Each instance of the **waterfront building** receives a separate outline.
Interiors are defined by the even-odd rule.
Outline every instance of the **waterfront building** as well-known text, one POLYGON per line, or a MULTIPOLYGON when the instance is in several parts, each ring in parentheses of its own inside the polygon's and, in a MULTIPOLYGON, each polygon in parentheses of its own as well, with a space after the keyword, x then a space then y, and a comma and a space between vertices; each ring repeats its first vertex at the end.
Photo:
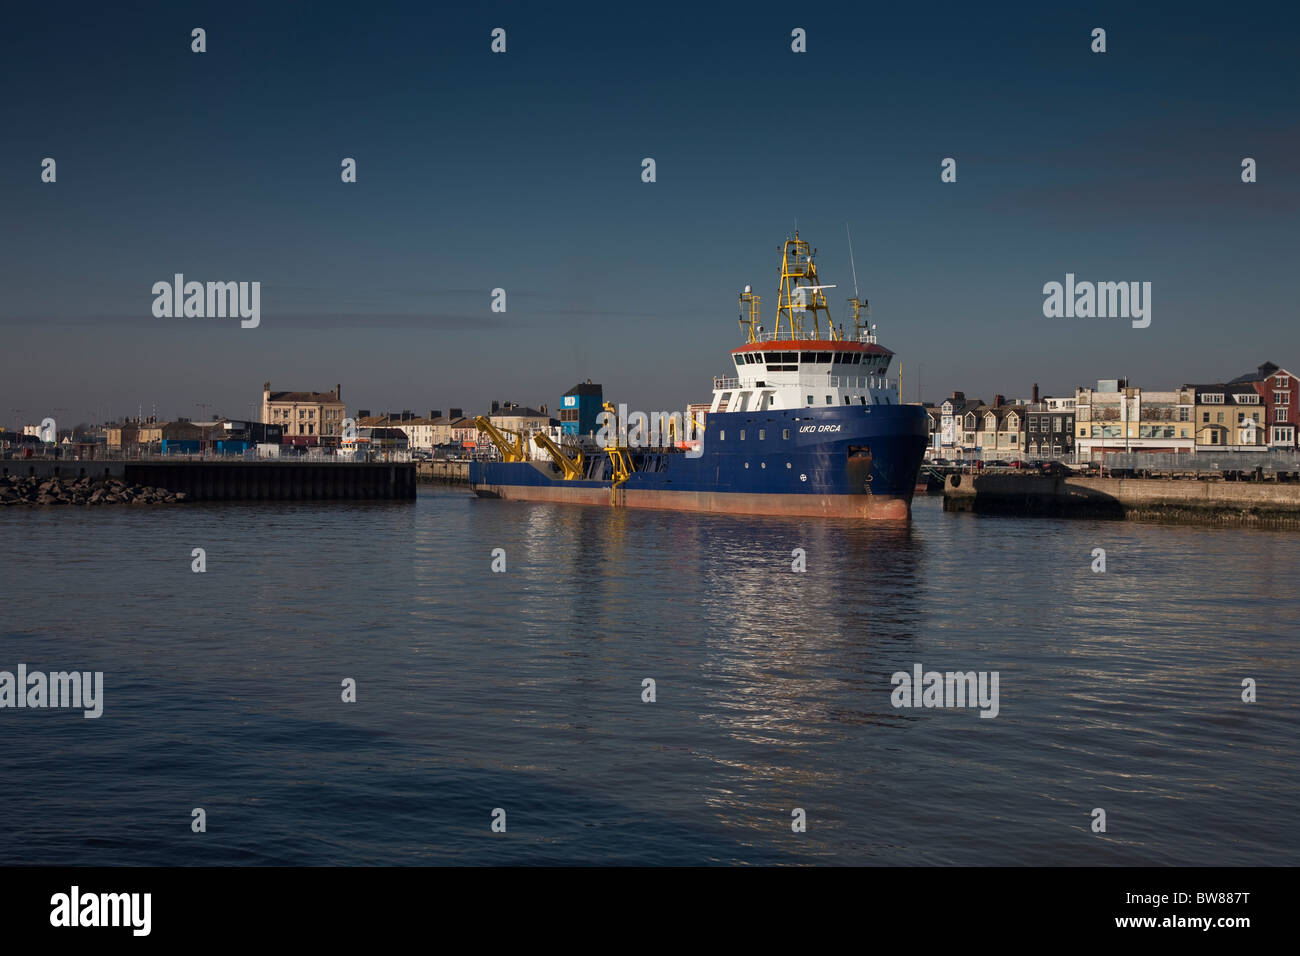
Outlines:
POLYGON ((269 381, 264 384, 261 419, 263 423, 282 426, 286 443, 306 445, 338 445, 347 409, 341 399, 341 385, 331 392, 298 391, 272 392, 269 381))
POLYGON ((1077 460, 1082 461, 1103 460, 1106 454, 1133 452, 1166 453, 1192 453, 1195 448, 1194 420, 1195 395, 1191 387, 1165 391, 1145 391, 1139 387, 1130 387, 1125 379, 1099 380, 1096 388, 1076 387, 1075 406, 1077 460))
POLYGON ((474 442, 478 433, 472 417, 466 417, 460 408, 453 408, 447 416, 434 417, 432 435, 434 446, 454 445, 463 447, 464 441, 474 442))
POLYGON ((975 457, 986 461, 1019 459, 1026 455, 1025 446, 1027 406, 1020 404, 1007 404, 1002 395, 996 395, 992 405, 982 405, 967 409, 963 417, 963 439, 969 437, 972 443, 964 449, 975 457))
POLYGON ((931 403, 922 402, 922 406, 926 409, 929 420, 929 433, 927 448, 931 457, 939 457, 941 430, 941 412, 939 408, 931 403))
POLYGON ((160 450, 163 428, 166 423, 159 422, 154 415, 146 418, 124 418, 121 422, 111 423, 105 427, 105 444, 109 448, 135 454, 141 450, 160 450))
POLYGON ((1026 406, 1026 452, 1032 458, 1073 458, 1075 450, 1075 397, 1039 397, 1038 385, 1034 384, 1032 397, 1026 406))
POLYGON ((540 430, 544 430, 553 424, 544 404, 538 410, 512 402, 493 401, 488 418, 494 427, 517 432, 540 430))
POLYGON ((1256 371, 1233 378, 1229 385, 1250 385, 1259 395, 1264 412, 1265 444, 1270 449, 1293 450, 1297 449, 1297 417, 1300 413, 1300 383, 1295 375, 1271 362, 1266 362, 1258 367, 1256 371))
POLYGON ((430 450, 434 447, 435 417, 432 411, 429 417, 421 417, 408 410, 404 410, 400 413, 390 413, 378 416, 364 415, 358 414, 357 427, 379 428, 398 428, 405 434, 409 449, 430 450))
POLYGON ((1261 451, 1266 447, 1267 432, 1264 421, 1265 409, 1259 394, 1250 383, 1231 384, 1185 385, 1195 393, 1195 408, 1193 418, 1196 450, 1261 451))
POLYGON ((967 413, 984 406, 982 399, 967 399, 963 391, 953 391, 950 397, 939 405, 939 436, 938 449, 940 457, 962 458, 972 457, 975 444, 975 419, 973 415, 969 420, 970 429, 967 428, 967 413))

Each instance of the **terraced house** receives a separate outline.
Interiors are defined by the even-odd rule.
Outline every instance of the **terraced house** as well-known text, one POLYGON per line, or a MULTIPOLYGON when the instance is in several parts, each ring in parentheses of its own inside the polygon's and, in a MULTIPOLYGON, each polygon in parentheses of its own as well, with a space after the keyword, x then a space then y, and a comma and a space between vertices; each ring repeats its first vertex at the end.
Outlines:
POLYGON ((986 461, 1018 459, 1027 454, 1025 450, 1025 433, 1027 406, 1022 404, 1006 404, 1002 395, 996 395, 992 405, 981 405, 972 409, 968 408, 963 417, 963 438, 969 438, 972 443, 970 448, 974 455, 986 461))

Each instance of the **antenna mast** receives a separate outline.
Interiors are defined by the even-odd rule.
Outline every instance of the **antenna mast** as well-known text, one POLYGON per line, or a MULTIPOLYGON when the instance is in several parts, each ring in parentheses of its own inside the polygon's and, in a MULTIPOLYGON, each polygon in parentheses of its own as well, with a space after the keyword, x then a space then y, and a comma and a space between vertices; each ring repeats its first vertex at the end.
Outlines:
POLYGON ((854 341, 863 341, 862 334, 862 318, 870 314, 869 305, 867 301, 860 298, 856 273, 856 268, 851 241, 851 234, 848 222, 846 222, 846 235, 848 239, 855 293, 854 297, 848 300, 851 314, 854 324, 854 341))

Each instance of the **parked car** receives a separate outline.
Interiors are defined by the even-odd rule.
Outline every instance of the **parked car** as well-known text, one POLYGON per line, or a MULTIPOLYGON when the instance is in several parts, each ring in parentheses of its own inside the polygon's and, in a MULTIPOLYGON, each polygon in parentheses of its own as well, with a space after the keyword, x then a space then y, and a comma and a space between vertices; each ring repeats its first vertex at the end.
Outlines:
POLYGON ((1058 461, 1043 461, 1038 464, 1038 470, 1042 475, 1055 477, 1069 475, 1073 471, 1058 461))

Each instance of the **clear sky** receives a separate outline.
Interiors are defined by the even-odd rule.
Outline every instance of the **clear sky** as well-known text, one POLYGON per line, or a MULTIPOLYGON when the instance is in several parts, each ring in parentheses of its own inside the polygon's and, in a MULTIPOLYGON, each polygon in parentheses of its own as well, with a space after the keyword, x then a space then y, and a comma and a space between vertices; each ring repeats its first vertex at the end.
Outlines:
POLYGON ((1296 294, 1300 200, 1300 14, 1294 4, 745 4, 235 3, 10 5, 0 37, 0 421, 37 421, 57 408, 60 424, 125 413, 246 415, 267 379, 279 390, 343 388, 349 409, 482 410, 493 397, 554 408, 564 390, 587 377, 604 384, 606 397, 649 411, 705 400, 738 340, 736 292, 751 282, 771 327, 781 243, 794 226, 816 246, 837 320, 852 289, 844 223, 852 226, 859 282, 885 343, 903 363, 907 397, 1026 395, 1035 381, 1049 395, 1122 375, 1153 388, 1230 378, 1268 359, 1300 372, 1296 294), (1070 272, 1082 280, 1152 282, 1152 326, 1138 330, 1122 319, 1044 319, 1042 286, 1070 272), (152 286, 180 272, 190 281, 261 281, 261 326, 246 330, 234 319, 154 318, 152 286), (1241 159, 1258 160, 1258 183, 1241 183, 1241 159), (507 29, 507 53, 490 53, 492 28, 507 29), (358 182, 340 182, 342 158, 357 159, 358 182), (940 182, 942 158, 957 159, 957 183, 940 182), (207 30, 207 53, 191 53, 191 28, 207 30), (489 311, 494 287, 507 289, 507 313, 489 311), (1107 29, 1107 53, 1091 53, 1093 27, 1107 29), (57 160, 57 183, 41 183, 42 158, 57 160), (641 182, 642 158, 656 159, 657 183, 641 182), (793 28, 807 30, 807 53, 791 52, 793 28))

